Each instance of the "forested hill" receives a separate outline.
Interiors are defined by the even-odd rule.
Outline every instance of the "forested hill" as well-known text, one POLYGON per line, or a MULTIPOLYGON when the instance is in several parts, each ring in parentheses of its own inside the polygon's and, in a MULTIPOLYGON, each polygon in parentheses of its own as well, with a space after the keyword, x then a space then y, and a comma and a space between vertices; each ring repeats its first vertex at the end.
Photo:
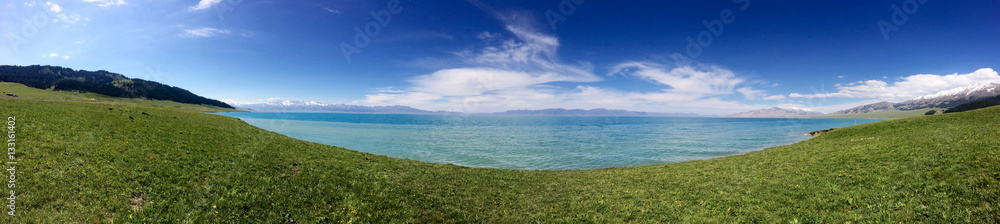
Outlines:
POLYGON ((145 98, 155 100, 168 100, 182 103, 211 105, 226 108, 235 108, 223 102, 199 96, 184 89, 163 84, 157 82, 139 79, 131 79, 123 75, 102 70, 95 71, 77 70, 55 66, 43 66, 39 65, 23 66, 0 65, 0 81, 20 83, 34 88, 97 93, 114 97, 137 98, 145 98))

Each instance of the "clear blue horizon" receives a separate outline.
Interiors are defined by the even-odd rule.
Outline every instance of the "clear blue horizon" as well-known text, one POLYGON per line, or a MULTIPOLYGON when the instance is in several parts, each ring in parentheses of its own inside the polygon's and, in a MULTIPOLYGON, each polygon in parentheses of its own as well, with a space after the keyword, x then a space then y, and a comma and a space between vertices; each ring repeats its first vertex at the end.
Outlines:
POLYGON ((0 64, 25 65, 53 65, 86 70, 106 70, 188 89, 196 94, 233 103, 248 103, 282 99, 365 105, 403 105, 421 109, 472 112, 556 108, 585 109, 602 108, 641 111, 719 115, 777 106, 808 108, 826 112, 878 101, 899 101, 980 82, 1000 82, 996 71, 1000 56, 1000 22, 994 14, 1000 10, 998 1, 966 1, 952 2, 917 0, 809 2, 740 0, 664 2, 657 1, 623 2, 570 0, 552 1, 462 1, 434 2, 401 0, 351 1, 253 1, 231 0, 147 1, 126 0, 0 1, 0 34, 6 42, 0 45, 0 64))

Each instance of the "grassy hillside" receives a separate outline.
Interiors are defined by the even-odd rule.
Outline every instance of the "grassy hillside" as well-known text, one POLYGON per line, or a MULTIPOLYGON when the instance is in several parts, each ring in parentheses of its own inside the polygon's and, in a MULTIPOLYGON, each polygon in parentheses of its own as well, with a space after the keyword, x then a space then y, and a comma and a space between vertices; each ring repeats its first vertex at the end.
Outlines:
POLYGON ((235 118, 177 109, 132 104, 112 105, 79 101, 44 101, 0 97, 0 116, 17 116, 18 167, 17 188, 17 218, 6 216, 0 219, 52 223, 85 222, 245 223, 314 222, 342 223, 429 222, 595 222, 599 223, 640 222, 909 222, 952 223, 957 222, 1000 223, 997 204, 1000 193, 1000 137, 1000 107, 950 114, 893 120, 840 128, 808 141, 735 156, 673 164, 580 171, 528 171, 470 168, 391 158, 296 140, 249 125, 235 118))
POLYGON ((958 105, 949 109, 944 112, 947 113, 952 113, 961 112, 978 109, 996 106, 1000 105, 1000 96, 996 96, 990 98, 958 105))
POLYGON ((4 94, 0 94, 0 97, 5 97, 7 92, 23 98, 37 98, 63 100, 102 101, 106 103, 131 103, 143 105, 169 107, 200 111, 225 112, 234 112, 239 110, 208 105, 200 105, 181 103, 165 100, 153 100, 138 98, 126 98, 112 97, 94 93, 84 93, 72 91, 62 91, 46 90, 29 87, 19 83, 4 82, 0 82, 0 89, 4 94))
POLYGON ((102 70, 95 71, 77 70, 58 66, 38 65, 25 66, 7 65, 0 65, 0 81, 20 83, 34 88, 96 93, 114 97, 151 99, 156 100, 163 100, 200 105, 210 105, 224 108, 235 109, 232 106, 220 101, 203 97, 181 88, 167 85, 153 81, 129 78, 123 75, 102 70))

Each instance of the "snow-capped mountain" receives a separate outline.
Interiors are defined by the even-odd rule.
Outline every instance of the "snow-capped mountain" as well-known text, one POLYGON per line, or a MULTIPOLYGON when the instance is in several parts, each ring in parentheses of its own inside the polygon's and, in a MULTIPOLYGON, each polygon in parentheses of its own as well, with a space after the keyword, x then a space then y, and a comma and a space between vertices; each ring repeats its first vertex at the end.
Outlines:
POLYGON ((744 112, 730 115, 725 117, 735 117, 758 118, 764 118, 787 117, 794 117, 807 116, 820 115, 824 114, 810 109, 805 108, 789 107, 774 107, 770 108, 744 112))
POLYGON ((964 87, 960 87, 942 91, 937 93, 923 96, 913 99, 914 100, 930 100, 934 99, 954 97, 959 96, 969 96, 974 94, 983 93, 992 93, 997 94, 1000 89, 1000 83, 977 83, 972 85, 964 87))
POLYGON ((956 88, 942 91, 933 94, 922 96, 909 100, 897 103, 882 102, 860 106, 853 108, 836 112, 833 114, 856 114, 890 110, 912 110, 932 108, 947 108, 1000 95, 1000 83, 977 83, 969 86, 956 88))
POLYGON ((901 102, 897 109, 908 110, 936 107, 950 107, 965 103, 1000 95, 1000 83, 978 83, 965 87, 961 87, 943 91, 933 94, 919 97, 915 99, 901 102))
POLYGON ((406 114, 432 114, 438 112, 427 111, 405 106, 366 106, 339 104, 326 104, 313 101, 282 100, 263 103, 250 104, 230 103, 238 109, 257 111, 274 111, 297 112, 330 112, 353 113, 383 113, 406 114))

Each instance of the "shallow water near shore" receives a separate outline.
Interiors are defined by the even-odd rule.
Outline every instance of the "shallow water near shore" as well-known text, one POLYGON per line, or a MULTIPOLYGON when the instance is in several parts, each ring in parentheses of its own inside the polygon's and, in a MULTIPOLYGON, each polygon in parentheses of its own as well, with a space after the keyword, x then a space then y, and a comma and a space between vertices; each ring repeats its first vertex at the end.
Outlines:
POLYGON ((795 143, 811 138, 802 134, 813 131, 873 122, 884 119, 808 119, 776 118, 683 118, 661 117, 553 117, 531 116, 358 114, 324 113, 289 113, 253 112, 249 113, 217 113, 223 115, 239 118, 252 125, 295 138, 369 153, 436 163, 506 169, 547 170, 572 170, 671 163, 741 154, 770 147, 795 143))

